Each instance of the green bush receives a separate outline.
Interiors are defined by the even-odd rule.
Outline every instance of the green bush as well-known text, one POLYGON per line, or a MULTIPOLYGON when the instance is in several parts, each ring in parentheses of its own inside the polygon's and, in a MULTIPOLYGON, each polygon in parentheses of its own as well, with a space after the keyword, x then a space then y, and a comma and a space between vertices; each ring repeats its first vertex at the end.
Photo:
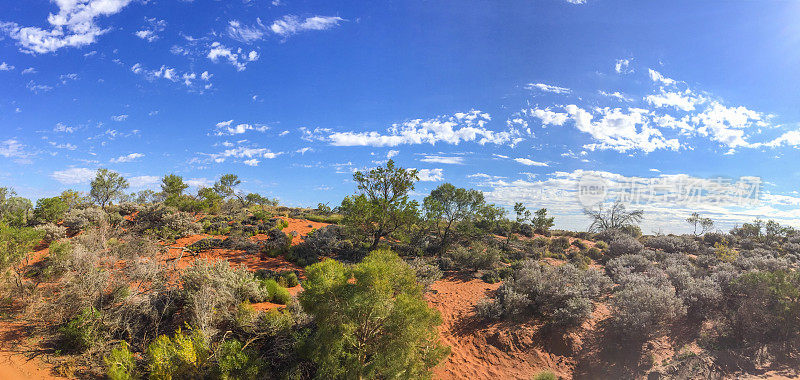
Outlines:
POLYGON ((60 328, 61 338, 59 345, 63 351, 72 352, 81 352, 91 347, 95 342, 98 337, 101 328, 100 319, 100 312, 92 308, 84 310, 60 328))
POLYGON ((201 332, 196 329, 190 329, 187 333, 179 329, 171 338, 163 334, 151 342, 147 349, 148 365, 151 379, 156 380, 189 379, 201 379, 208 368, 208 362, 211 352, 201 332))
POLYGON ((291 299, 291 295, 286 288, 278 284, 278 282, 274 279, 270 278, 262 281, 262 285, 263 287, 269 295, 268 301, 275 303, 282 304, 288 304, 291 299))
POLYGON ((37 201, 36 206, 33 212, 34 219, 39 223, 57 223, 64 217, 68 209, 68 206, 61 197, 54 197, 50 198, 42 198, 37 201))
POLYGON ((136 364, 128 343, 123 341, 113 348, 109 355, 104 357, 104 361, 106 369, 106 374, 110 380, 132 380, 138 378, 136 371, 136 364))
POLYGON ((244 380, 265 378, 262 373, 264 367, 264 363, 255 357, 255 353, 244 349, 242 343, 237 340, 233 339, 222 342, 216 351, 216 364, 213 372, 213 378, 224 380, 244 380))
POLYGON ((558 377, 551 371, 541 371, 536 374, 532 379, 533 380, 558 380, 558 377))
POLYGON ((479 242, 470 247, 459 246, 454 249, 448 250, 445 256, 450 258, 454 262, 455 269, 464 270, 473 270, 492 269, 499 265, 503 254, 498 249, 479 242))

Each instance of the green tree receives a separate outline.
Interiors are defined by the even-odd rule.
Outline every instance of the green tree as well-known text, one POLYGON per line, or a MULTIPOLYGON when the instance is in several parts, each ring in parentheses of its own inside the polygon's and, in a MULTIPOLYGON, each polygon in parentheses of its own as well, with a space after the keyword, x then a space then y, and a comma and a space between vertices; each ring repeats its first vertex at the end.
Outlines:
POLYGON ((520 202, 516 202, 514 206, 514 210, 516 215, 516 222, 521 224, 526 222, 526 221, 530 220, 531 216, 531 215, 530 211, 526 209, 524 205, 520 202))
POLYGON ((50 198, 42 198, 37 201, 33 214, 36 221, 43 223, 56 223, 63 218, 68 209, 67 203, 60 197, 52 197, 50 198))
POLYGON ((623 203, 618 200, 609 208, 605 210, 601 203, 596 209, 584 209, 584 212, 592 221, 588 231, 603 231, 612 229, 623 230, 630 230, 638 228, 638 223, 640 223, 643 217, 643 210, 634 210, 628 211, 623 203))
POLYGON ((189 186, 185 184, 182 177, 174 174, 168 174, 163 177, 161 187, 162 191, 166 196, 167 198, 172 197, 180 197, 183 193, 189 186))
POLYGON ((236 195, 236 188, 241 182, 236 174, 224 174, 220 178, 213 186, 214 191, 224 199, 230 198, 232 196, 236 195))
POLYGON ((690 217, 686 219, 687 223, 693 226, 693 231, 694 235, 698 236, 704 234, 713 228, 714 224, 713 220, 709 218, 701 217, 699 213, 693 212, 690 217), (698 231, 698 226, 700 230, 698 231))
POLYGON ((90 195, 93 200, 102 207, 104 208, 114 200, 124 195, 123 191, 129 187, 128 181, 118 173, 109 170, 104 168, 99 168, 95 178, 91 183, 90 195))
POLYGON ((6 188, 0 188, 0 223, 5 223, 12 226, 21 227, 27 225, 28 222, 32 214, 33 206, 30 200, 16 196, 16 192, 12 189, 6 188))
POLYGON ((535 216, 531 220, 535 232, 542 234, 547 234, 550 228, 552 228, 554 224, 554 217, 547 217, 547 208, 541 208, 535 212, 535 216))
POLYGON ((483 194, 479 191, 470 189, 458 188, 449 183, 444 183, 432 191, 430 195, 424 199, 423 206, 427 220, 431 222, 439 240, 439 248, 440 252, 444 252, 453 240, 452 236, 454 228, 458 223, 468 221, 474 221, 482 209, 486 206, 483 194))
POLYGON ((80 192, 73 190, 64 190, 59 197, 64 201, 67 206, 67 212, 77 208, 81 208, 87 205, 89 202, 86 196, 85 196, 80 192))
POLYGON ((313 317, 316 323, 316 329, 307 341, 309 358, 317 365, 318 377, 345 379, 400 378, 431 378, 431 369, 448 354, 448 349, 439 343, 436 326, 442 323, 438 311, 428 306, 422 295, 422 287, 417 282, 414 270, 394 253, 387 250, 379 250, 368 255, 361 263, 348 266, 331 259, 307 267, 304 291, 299 296, 303 309, 313 317))
POLYGON ((391 237, 400 227, 414 224, 419 217, 418 212, 418 202, 409 200, 408 193, 414 189, 415 183, 418 179, 417 170, 396 167, 393 161, 389 160, 385 167, 379 167, 366 172, 357 171, 353 176, 360 194, 346 197, 342 202, 340 210, 343 215, 342 223, 355 235, 362 237, 369 246, 370 251, 376 249, 382 238, 391 237))

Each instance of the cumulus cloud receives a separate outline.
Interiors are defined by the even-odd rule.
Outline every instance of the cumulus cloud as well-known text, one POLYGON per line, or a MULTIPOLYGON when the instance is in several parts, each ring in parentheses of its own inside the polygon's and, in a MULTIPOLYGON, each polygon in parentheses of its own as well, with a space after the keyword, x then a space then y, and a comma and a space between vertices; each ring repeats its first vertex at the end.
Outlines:
POLYGON ((90 182, 96 176, 96 170, 85 168, 71 168, 59 171, 54 171, 51 175, 52 178, 61 183, 67 185, 72 185, 86 183, 90 182))
POLYGON ((143 175, 145 176, 134 176, 128 178, 129 185, 133 188, 140 188, 149 187, 157 184, 161 181, 161 177, 153 176, 143 175))
POLYGON ((25 27, 13 22, 0 22, 0 30, 16 41, 21 51, 34 54, 43 54, 52 52, 65 47, 81 47, 95 43, 98 37, 110 30, 97 25, 97 18, 117 14, 132 1, 130 0, 53 0, 59 9, 57 14, 48 14, 47 20, 51 27, 49 30, 37 27, 25 27))
POLYGON ((154 81, 158 79, 163 79, 175 83, 181 83, 191 90, 198 90, 201 92, 212 87, 210 80, 213 76, 207 70, 198 75, 196 72, 180 72, 176 69, 163 65, 158 69, 147 69, 140 63, 136 63, 129 69, 134 73, 142 76, 149 81, 154 81))
POLYGON ((209 50, 207 54, 207 58, 214 62, 217 62, 221 59, 225 59, 239 71, 245 70, 247 63, 258 60, 259 56, 257 52, 253 50, 248 53, 244 52, 242 48, 239 48, 235 50, 230 49, 218 42, 213 42, 210 46, 209 50))
POLYGON ((216 130, 215 134, 218 136, 234 135, 246 133, 248 131, 266 132, 269 128, 268 126, 260 124, 254 124, 240 123, 233 126, 233 119, 230 120, 223 121, 216 124, 216 130))
POLYGON ((631 59, 618 59, 615 64, 615 70, 617 73, 624 74, 632 73, 635 71, 629 67, 631 62, 631 59))
POLYGON ((25 158, 29 155, 24 151, 24 145, 15 139, 8 139, 0 142, 0 156, 8 158, 25 158))
POLYGON ((55 132, 71 133, 76 132, 77 128, 70 126, 67 125, 63 123, 59 122, 60 123, 57 123, 53 130, 55 132))
POLYGON ((119 115, 115 115, 110 118, 113 120, 119 122, 125 121, 130 116, 126 114, 121 114, 119 115))
POLYGON ((676 83, 676 81, 670 78, 667 78, 657 71, 650 69, 648 69, 649 75, 652 81, 654 82, 658 82, 662 83, 666 85, 672 85, 676 83))
MULTIPOLYGON (((511 128, 506 131, 495 131, 487 129, 486 125, 491 119, 490 114, 475 110, 464 113, 457 113, 451 116, 443 116, 427 120, 415 119, 400 123, 393 124, 386 133, 372 132, 335 132, 321 138, 336 146, 359 146, 392 147, 400 145, 419 144, 429 144, 433 145, 439 142, 456 145, 462 142, 476 142, 482 145, 489 143, 494 144, 509 144, 513 145, 522 140, 519 130, 511 128)), ((308 134, 309 139, 319 138, 319 135, 307 130, 302 131, 308 134)))
POLYGON ((9 64, 5 62, 1 62, 3 63, 0 63, 0 71, 10 71, 15 69, 15 66, 9 64))
POLYGON ((110 162, 115 163, 124 163, 131 162, 139 158, 144 157, 144 154, 138 153, 129 153, 131 154, 124 155, 110 160, 110 162))
POLYGON ((433 169, 419 169, 418 174, 419 180, 423 182, 435 182, 444 180, 443 173, 443 169, 439 168, 433 169))

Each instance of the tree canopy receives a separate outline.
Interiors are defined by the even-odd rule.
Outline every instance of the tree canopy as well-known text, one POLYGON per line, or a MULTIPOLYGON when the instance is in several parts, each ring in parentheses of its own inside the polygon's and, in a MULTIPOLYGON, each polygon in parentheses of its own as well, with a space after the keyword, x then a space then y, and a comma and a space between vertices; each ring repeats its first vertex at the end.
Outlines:
POLYGON ((108 205, 114 200, 124 195, 123 191, 129 187, 128 181, 118 173, 102 168, 97 171, 95 179, 91 183, 90 195, 93 200, 102 207, 106 207, 108 205))

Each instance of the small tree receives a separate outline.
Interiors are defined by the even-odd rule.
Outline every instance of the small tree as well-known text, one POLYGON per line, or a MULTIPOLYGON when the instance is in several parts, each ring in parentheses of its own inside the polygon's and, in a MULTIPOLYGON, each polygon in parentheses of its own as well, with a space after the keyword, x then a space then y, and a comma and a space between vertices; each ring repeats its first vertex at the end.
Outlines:
POLYGON ((401 227, 413 224, 418 218, 417 202, 409 200, 408 196, 418 178, 417 171, 412 169, 405 169, 395 166, 393 161, 389 160, 386 167, 379 167, 366 172, 357 171, 353 176, 360 194, 347 197, 343 200, 340 209, 343 216, 342 222, 354 235, 362 237, 369 245, 369 251, 374 250, 383 238, 391 236, 401 227))
POLYGON ((163 193, 168 197, 180 197, 183 193, 189 186, 185 184, 182 177, 174 174, 168 174, 163 177, 161 187, 163 193))
POLYGON ((104 208, 114 200, 125 194, 123 191, 129 187, 128 181, 118 173, 102 168, 97 171, 95 179, 91 183, 90 195, 94 202, 104 208))
POLYGON ((699 213, 693 212, 690 217, 686 219, 687 223, 693 226, 693 232, 695 236, 699 236, 704 234, 712 229, 714 225, 713 219, 701 217, 699 213), (701 230, 698 233, 698 227, 701 230))
POLYGON ((514 210, 516 215, 516 223, 522 224, 531 219, 531 215, 530 211, 526 209, 524 205, 520 202, 516 202, 514 206, 514 210))
POLYGON ((636 228, 643 218, 643 210, 636 210, 628 211, 623 203, 618 200, 608 209, 604 210, 603 205, 598 205, 597 210, 584 209, 584 213, 592 220, 589 230, 595 232, 600 231, 604 231, 613 229, 624 230, 636 228))
POLYGON ((461 222, 474 220, 481 210, 485 205, 484 197, 482 193, 476 190, 469 190, 461 188, 457 188, 453 185, 449 183, 444 183, 432 191, 430 195, 424 199, 423 205, 427 220, 431 222, 438 235, 440 241, 439 246, 440 252, 444 252, 452 241, 452 231, 455 225, 461 222))
POLYGON ((89 203, 87 197, 80 192, 73 190, 64 190, 59 197, 64 201, 67 206, 67 212, 77 208, 81 208, 85 206, 89 203))
POLYGON ((370 254, 359 264, 348 266, 331 259, 307 267, 303 291, 299 297, 304 310, 314 318, 316 329, 308 341, 308 356, 317 365, 319 378, 371 379, 376 378, 430 378, 432 368, 447 355, 448 350, 439 343, 436 326, 442 323, 439 313, 427 305, 422 296, 422 287, 417 282, 414 270, 394 253, 387 250, 379 250, 370 254))
POLYGON ((531 220, 534 227, 535 232, 542 234, 547 234, 554 224, 554 217, 547 217, 547 208, 541 208, 535 212, 535 217, 531 220))
POLYGON ((68 206, 61 197, 53 197, 51 198, 42 198, 37 200, 36 207, 34 210, 34 217, 37 222, 46 223, 56 223, 62 219, 67 212, 68 206))
POLYGON ((241 184, 241 180, 239 180, 238 176, 234 174, 224 174, 220 178, 213 186, 214 191, 224 199, 230 198, 232 196, 236 195, 236 187, 241 184))

